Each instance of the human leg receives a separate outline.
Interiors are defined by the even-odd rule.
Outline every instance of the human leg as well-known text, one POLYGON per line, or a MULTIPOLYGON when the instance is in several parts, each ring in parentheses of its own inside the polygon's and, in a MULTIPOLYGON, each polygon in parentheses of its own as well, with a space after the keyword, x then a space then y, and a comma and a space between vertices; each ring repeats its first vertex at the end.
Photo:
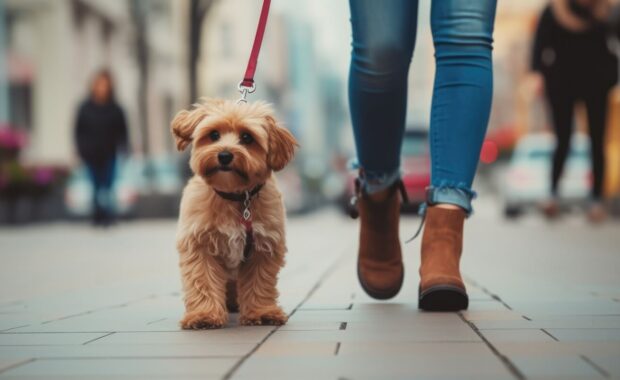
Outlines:
POLYGON ((461 207, 469 214, 472 210, 471 201, 473 194, 471 187, 478 162, 481 147, 489 118, 493 88, 492 57, 492 36, 496 4, 495 0, 468 2, 456 0, 432 1, 431 23, 436 54, 436 71, 431 112, 431 160, 432 164, 431 187, 428 196, 429 204, 451 204, 461 207))
POLYGON ((102 170, 102 199, 101 201, 105 222, 111 222, 114 216, 115 199, 113 187, 114 186, 116 170, 116 157, 112 156, 105 161, 102 170))
POLYGON ((604 88, 598 90, 593 89, 587 93, 584 97, 587 109, 591 151, 592 179, 591 198, 588 209, 588 219, 593 222, 602 222, 606 217, 606 213, 602 203, 603 195, 603 189, 605 170, 605 134, 607 118, 608 102, 608 91, 604 88))
POLYGON ((349 77, 349 102, 358 159, 362 172, 363 188, 370 193, 384 190, 399 179, 400 152, 405 124, 407 96, 407 78, 416 38, 417 16, 418 2, 407 0, 350 0, 352 33, 353 37, 351 61, 349 77))
POLYGON ((407 76, 415 42, 417 18, 417 0, 350 0, 353 45, 349 83, 350 108, 360 170, 357 193, 357 204, 361 221, 358 266, 358 275, 361 285, 368 294, 379 299, 391 298, 398 293, 402 284, 404 273, 401 250, 398 233, 399 207, 400 203, 397 188, 400 177, 400 153, 405 123, 407 92, 407 76))
POLYGON ((471 188, 490 112, 493 82, 492 73, 492 37, 496 4, 495 0, 468 2, 457 0, 442 0, 432 2, 431 19, 436 61, 436 72, 431 113, 431 186, 428 190, 425 214, 426 225, 422 239, 419 308, 432 311, 447 311, 467 309, 468 299, 459 269, 462 246, 463 223, 466 216, 472 212, 471 201, 475 195, 471 188))
POLYGON ((87 170, 90 180, 92 188, 92 219, 95 224, 101 223, 102 219, 103 211, 103 207, 101 203, 102 187, 103 180, 102 167, 101 163, 95 162, 87 162, 86 165, 87 170))

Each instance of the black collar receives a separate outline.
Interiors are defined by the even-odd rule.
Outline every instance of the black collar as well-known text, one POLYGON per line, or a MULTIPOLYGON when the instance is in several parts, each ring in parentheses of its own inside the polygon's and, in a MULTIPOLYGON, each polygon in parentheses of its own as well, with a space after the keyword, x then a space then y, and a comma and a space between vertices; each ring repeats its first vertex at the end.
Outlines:
POLYGON ((239 202, 243 202, 256 196, 262 188, 263 188, 264 184, 260 184, 250 190, 238 193, 228 192, 224 192, 214 189, 217 194, 222 198, 231 201, 239 202))

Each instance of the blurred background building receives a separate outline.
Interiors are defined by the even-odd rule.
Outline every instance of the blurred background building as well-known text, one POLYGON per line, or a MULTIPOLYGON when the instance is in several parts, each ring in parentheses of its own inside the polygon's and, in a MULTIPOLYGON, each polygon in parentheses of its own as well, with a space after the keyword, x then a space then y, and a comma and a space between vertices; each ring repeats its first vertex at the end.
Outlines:
MULTIPOLYGON (((260 9, 260 1, 236 0, 0 0, 0 123, 6 140, 3 176, 0 180, 0 221, 26 221, 86 215, 88 211, 88 185, 75 152, 73 136, 77 107, 86 96, 93 73, 106 66, 115 78, 117 100, 125 110, 129 128, 130 153, 119 170, 118 199, 120 211, 131 216, 175 216, 179 194, 187 174, 186 155, 176 153, 169 129, 169 122, 178 110, 187 107, 201 96, 237 98, 236 88, 247 62, 260 9)), ((355 154, 346 100, 350 46, 350 28, 347 2, 286 0, 273 2, 256 79, 258 90, 251 98, 273 102, 278 114, 303 145, 293 166, 281 175, 291 211, 304 211, 341 197, 347 188, 346 161, 355 154)), ((499 1, 495 35, 495 97, 484 158, 484 171, 501 179, 507 168, 506 161, 521 135, 549 129, 543 101, 527 84, 532 38, 544 0, 526 0, 517 2, 499 1)), ((417 128, 428 128, 434 68, 433 49, 429 23, 430 1, 421 1, 416 49, 409 79, 411 91, 407 125, 417 128)), ((620 187, 620 114, 617 96, 611 111, 608 148, 610 160, 607 193, 610 198, 617 194, 620 187)), ((585 118, 580 117, 578 129, 585 129, 585 118)))

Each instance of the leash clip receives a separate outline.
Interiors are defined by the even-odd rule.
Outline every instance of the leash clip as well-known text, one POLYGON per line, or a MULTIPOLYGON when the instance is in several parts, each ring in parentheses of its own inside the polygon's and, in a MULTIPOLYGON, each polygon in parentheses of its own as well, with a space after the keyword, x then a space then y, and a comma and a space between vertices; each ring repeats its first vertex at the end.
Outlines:
POLYGON ((245 81, 241 81, 238 85, 238 90, 241 94, 240 98, 237 100, 237 104, 243 103, 247 103, 247 95, 255 92, 256 88, 255 82, 249 87, 243 84, 244 82, 245 81))
POLYGON ((245 221, 249 221, 251 217, 250 204, 251 199, 250 198, 250 192, 246 190, 245 195, 245 199, 243 202, 244 208, 242 216, 245 221))

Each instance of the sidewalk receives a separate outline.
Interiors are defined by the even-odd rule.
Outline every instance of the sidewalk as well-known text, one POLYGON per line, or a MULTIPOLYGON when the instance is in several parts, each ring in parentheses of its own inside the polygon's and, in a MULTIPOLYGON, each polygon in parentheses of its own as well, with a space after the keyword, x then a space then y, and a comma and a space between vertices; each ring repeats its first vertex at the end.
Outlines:
MULTIPOLYGON (((369 299, 359 287, 355 273, 356 224, 331 210, 289 220, 289 260, 280 280, 281 302, 291 316, 288 324, 281 327, 237 327, 235 314, 226 329, 194 332, 179 331, 177 322, 183 313, 174 243, 175 225, 172 221, 128 223, 106 232, 79 225, 65 224, 0 230, 0 379, 394 379, 620 379, 620 224, 611 222, 594 229, 581 220, 572 218, 550 225, 533 216, 512 224, 502 221, 490 210, 481 210, 467 225, 463 267, 471 300, 469 311, 458 313, 424 313, 417 310, 419 240, 405 247, 406 279, 400 295, 387 303, 369 299)), ((406 218, 401 225, 403 238, 415 231, 419 218, 406 218)))

